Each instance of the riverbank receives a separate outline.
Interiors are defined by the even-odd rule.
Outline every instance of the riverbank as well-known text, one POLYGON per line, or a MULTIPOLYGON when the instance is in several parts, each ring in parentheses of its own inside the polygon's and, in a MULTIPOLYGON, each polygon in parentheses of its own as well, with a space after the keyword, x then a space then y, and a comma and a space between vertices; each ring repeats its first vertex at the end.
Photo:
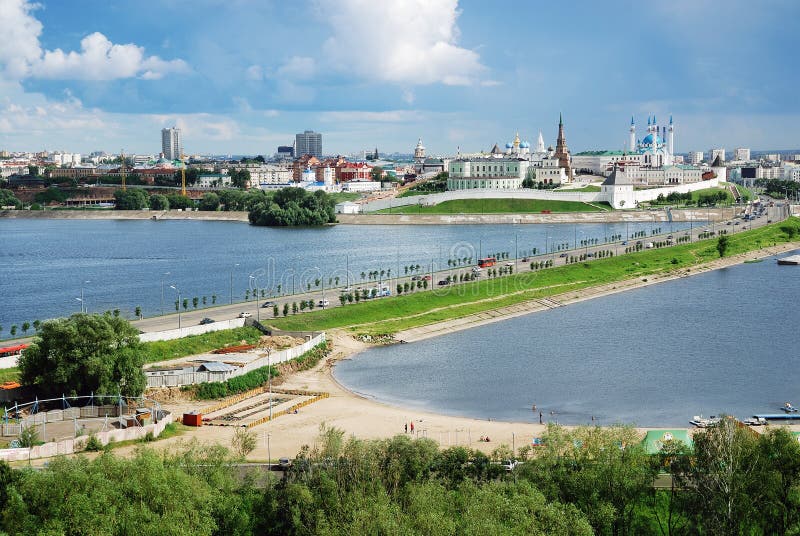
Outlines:
MULTIPOLYGON (((704 209, 645 210, 614 210, 598 212, 532 213, 461 214, 337 214, 338 223, 345 225, 443 225, 556 224, 651 222, 683 222, 720 221, 733 218, 742 212, 742 207, 720 207, 704 209)), ((247 211, 196 211, 108 210, 93 209, 89 210, 1 210, 0 218, 21 219, 119 220, 181 220, 249 222, 247 211)))

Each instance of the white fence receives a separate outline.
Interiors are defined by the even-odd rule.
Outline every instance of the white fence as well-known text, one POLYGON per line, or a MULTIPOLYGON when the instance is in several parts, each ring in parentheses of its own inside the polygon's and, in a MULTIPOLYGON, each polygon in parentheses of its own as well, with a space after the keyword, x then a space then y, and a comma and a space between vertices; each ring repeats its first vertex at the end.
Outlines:
POLYGON ((246 319, 242 318, 225 320, 203 325, 195 325, 184 327, 177 329, 154 332, 141 333, 139 337, 141 342, 147 342, 177 339, 183 337, 217 331, 236 328, 243 327, 246 319))
MULTIPOLYGON (((303 344, 267 355, 254 360, 241 367, 229 372, 218 372, 196 371, 188 368, 171 370, 154 370, 149 372, 145 368, 145 373, 147 377, 147 387, 174 387, 205 382, 221 382, 259 368, 265 367, 269 364, 276 365, 290 360, 299 357, 316 346, 326 341, 326 335, 323 331, 306 340, 303 344)), ((226 356, 221 355, 219 360, 224 361, 226 356)))
MULTIPOLYGON (((80 436, 73 439, 68 439, 57 442, 50 442, 30 448, 0 449, 0 459, 9 462, 49 457, 70 454, 81 451, 84 447, 90 436, 80 436)), ((143 439, 149 431, 155 437, 159 436, 167 425, 173 421, 173 414, 167 414, 158 423, 141 426, 135 426, 124 429, 115 429, 103 432, 97 432, 93 434, 104 446, 113 440, 114 442, 143 439)))

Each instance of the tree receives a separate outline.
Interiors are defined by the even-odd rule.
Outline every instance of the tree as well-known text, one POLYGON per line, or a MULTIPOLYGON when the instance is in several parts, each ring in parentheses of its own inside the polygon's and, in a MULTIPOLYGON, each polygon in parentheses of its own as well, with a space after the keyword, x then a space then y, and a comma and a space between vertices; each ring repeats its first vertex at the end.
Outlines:
POLYGON ((193 208, 195 204, 191 199, 185 196, 178 194, 169 194, 167 197, 169 207, 173 209, 184 209, 193 208))
POLYGON ((36 446, 40 441, 38 433, 34 425, 30 425, 22 428, 20 432, 18 440, 21 447, 26 448, 30 448, 36 446))
POLYGON ((8 206, 12 206, 16 208, 22 208, 22 202, 15 196, 11 190, 4 189, 0 189, 0 207, 8 206))
POLYGON ((30 328, 30 323, 26 321, 22 323, 21 327, 23 334, 26 334, 27 332, 30 328))
POLYGON ((182 301, 182 306, 184 310, 187 310, 188 308, 188 300, 189 299, 185 298, 182 301))
POLYGON ((248 430, 245 426, 240 426, 235 429, 231 442, 231 446, 235 453, 237 453, 240 458, 244 459, 256 448, 257 440, 256 433, 248 430))
POLYGON ((273 306, 273 317, 278 317, 279 315, 279 308, 277 304, 273 306))
POLYGON ((199 302, 199 298, 197 297, 193 297, 192 300, 192 304, 193 308, 197 309, 199 302))
MULTIPOLYGON (((39 320, 34 320, 33 323, 33 327, 35 331, 38 331, 39 330, 41 325, 41 321, 39 320)), ((0 326, 0 331, 2 331, 2 326, 0 326)))
POLYGON ((220 206, 220 201, 219 197, 216 193, 210 192, 204 194, 197 207, 202 211, 217 211, 220 206))
POLYGON ((288 303, 284 303, 283 310, 283 315, 284 317, 288 316, 289 311, 289 307, 288 303))
POLYGON ((217 298, 216 294, 212 294, 212 305, 216 304, 217 298))
POLYGON ((170 210, 169 202, 166 196, 159 194, 154 194, 150 196, 149 201, 150 208, 153 210, 170 210))
POLYGON ((534 189, 535 187, 535 182, 533 178, 531 177, 527 177, 521 182, 521 187, 525 189, 534 189))
POLYGON ((16 336, 17 330, 17 325, 12 325, 10 329, 10 333, 12 337, 16 336))
POLYGON ((717 241, 716 248, 719 254, 720 258, 724 257, 729 247, 729 240, 727 235, 720 235, 717 241))
POLYGON ((144 354, 137 330, 126 320, 108 315, 77 313, 68 318, 45 321, 29 347, 19 359, 21 383, 49 395, 83 395, 88 393, 111 394, 121 393, 126 396, 139 396, 147 385, 142 369, 144 354))
POLYGON ((137 318, 141 318, 142 316, 142 310, 140 306, 136 306, 135 309, 135 317, 137 318))
POLYGON ((139 188, 132 188, 127 190, 116 190, 114 194, 115 200, 115 208, 118 210, 140 210, 148 207, 149 198, 144 190, 139 188))

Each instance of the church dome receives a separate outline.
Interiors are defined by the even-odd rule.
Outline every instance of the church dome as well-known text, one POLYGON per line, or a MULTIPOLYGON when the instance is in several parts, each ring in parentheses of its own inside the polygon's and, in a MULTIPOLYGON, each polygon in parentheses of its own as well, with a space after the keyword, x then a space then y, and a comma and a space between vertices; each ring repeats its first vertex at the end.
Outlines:
POLYGON ((530 144, 526 141, 522 141, 520 145, 521 148, 530 148, 530 144))
POLYGON ((504 146, 508 149, 511 149, 513 146, 514 145, 510 142, 509 142, 504 146))

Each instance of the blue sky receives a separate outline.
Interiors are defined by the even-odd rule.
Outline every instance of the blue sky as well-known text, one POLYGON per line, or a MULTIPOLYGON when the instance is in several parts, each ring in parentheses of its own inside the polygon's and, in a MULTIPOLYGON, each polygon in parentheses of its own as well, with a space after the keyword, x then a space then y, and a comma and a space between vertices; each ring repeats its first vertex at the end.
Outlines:
POLYGON ((294 133, 308 128, 322 132, 325 152, 348 153, 377 146, 383 151, 411 151, 420 136, 431 153, 480 150, 511 140, 516 132, 533 142, 541 129, 547 144, 554 144, 559 111, 564 113, 568 145, 574 150, 623 147, 632 113, 643 131, 648 114, 656 114, 662 124, 674 114, 677 151, 706 150, 713 146, 785 149, 800 148, 795 132, 800 116, 796 96, 800 75, 793 64, 800 27, 800 2, 793 0, 674 0, 651 3, 626 1, 518 2, 507 5, 475 0, 320 0, 271 1, 241 0, 56 1, 0 0, 0 23, 5 29, 0 55, 0 149, 17 150, 119 151, 153 153, 160 149, 160 128, 176 124, 183 128, 186 153, 272 154, 278 144, 290 144, 294 133))

